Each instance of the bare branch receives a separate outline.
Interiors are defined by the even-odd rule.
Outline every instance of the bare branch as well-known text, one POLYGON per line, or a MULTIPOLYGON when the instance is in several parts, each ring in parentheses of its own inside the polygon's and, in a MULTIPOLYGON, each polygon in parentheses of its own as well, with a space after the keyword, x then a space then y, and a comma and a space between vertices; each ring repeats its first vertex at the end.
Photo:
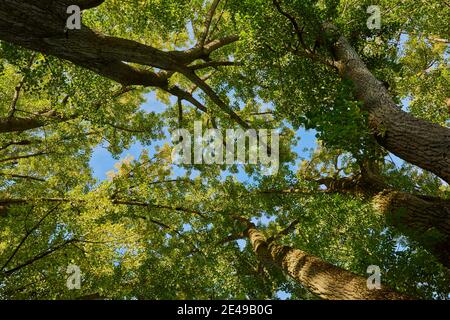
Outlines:
POLYGON ((173 207, 174 206, 158 205, 143 202, 131 200, 117 199, 118 200, 113 200, 113 204, 122 205, 136 206, 152 208, 159 209, 171 210, 176 211, 197 215, 203 218, 206 218, 206 215, 204 213, 194 210, 181 207, 177 206, 173 207))
POLYGON ((212 88, 207 84, 193 72, 189 70, 184 70, 183 75, 184 75, 201 89, 218 107, 222 109, 222 111, 229 115, 231 119, 235 121, 238 124, 244 129, 248 129, 251 127, 247 123, 234 112, 229 106, 225 104, 212 88))
POLYGON ((204 29, 200 36, 199 47, 203 47, 208 37, 209 32, 212 21, 216 10, 220 2, 220 0, 213 0, 213 2, 207 14, 204 29))
POLYGON ((169 89, 166 89, 166 91, 177 97, 178 97, 179 100, 185 100, 187 101, 196 107, 196 108, 205 113, 208 113, 208 110, 203 104, 193 97, 193 95, 175 86, 169 89))
POLYGON ((436 37, 429 37, 429 40, 433 42, 437 42, 441 43, 450 44, 450 40, 442 38, 436 37))
POLYGON ((33 180, 35 181, 44 182, 47 180, 40 178, 25 175, 21 175, 9 173, 0 172, 0 176, 4 176, 8 178, 17 179, 33 180))
POLYGON ((201 59, 207 59, 211 53, 223 47, 231 44, 238 41, 240 39, 238 35, 233 35, 210 41, 202 47, 196 46, 192 48, 185 51, 173 51, 169 52, 171 56, 175 57, 177 62, 184 64, 188 64, 196 60, 201 59))
POLYGON ((25 159, 39 156, 48 155, 48 153, 46 152, 37 152, 39 153, 25 155, 17 156, 13 156, 8 158, 2 159, 0 159, 0 163, 12 161, 23 159, 25 159))
POLYGON ((16 117, 12 118, 0 118, 0 133, 21 132, 42 127, 46 125, 46 123, 40 119, 34 118, 21 118, 16 117))
POLYGON ((0 151, 2 151, 10 147, 11 146, 26 146, 30 145, 34 143, 38 143, 41 141, 39 140, 32 141, 30 140, 22 140, 20 141, 13 141, 9 142, 4 145, 0 146, 0 151))
POLYGON ((210 28, 211 29, 210 33, 210 37, 208 39, 215 34, 215 33, 219 28, 219 24, 224 14, 226 5, 227 5, 227 0, 225 0, 225 2, 223 6, 220 14, 215 23, 214 27, 210 28))
POLYGON ((178 110, 178 124, 179 128, 182 128, 183 118, 183 108, 182 101, 179 97, 177 102, 178 110))
POLYGON ((242 232, 236 234, 232 234, 219 241, 217 244, 219 245, 223 245, 234 241, 240 240, 246 238, 245 234, 242 232))
POLYGON ((298 221, 297 219, 292 222, 284 229, 279 232, 274 236, 268 239, 268 243, 275 241, 287 235, 293 231, 294 231, 296 226, 299 224, 299 219, 298 221))
MULTIPOLYGON (((15 88, 14 96, 10 107, 10 111, 8 114, 8 119, 9 119, 13 118, 16 111, 16 106, 20 96, 20 93, 25 83, 27 75, 24 75, 19 83, 15 88)), ((36 54, 37 53, 33 53, 31 58, 27 66, 26 71, 27 72, 30 70, 35 58, 36 54)))
POLYGON ((11 255, 0 269, 1 270, 5 270, 5 269, 9 264, 15 256, 19 250, 28 238, 42 223, 45 219, 59 207, 59 203, 58 205, 47 211, 47 212, 38 222, 34 227, 27 231, 25 235, 19 243, 11 255))
POLYGON ((3 272, 5 275, 9 276, 14 273, 25 267, 30 265, 39 260, 63 248, 69 244, 72 243, 79 241, 75 239, 65 240, 64 242, 45 251, 32 258, 21 264, 15 267, 14 268, 3 272))
POLYGON ((212 61, 204 63, 193 65, 189 67, 190 69, 194 71, 203 69, 211 67, 216 68, 216 67, 225 66, 235 66, 240 65, 239 63, 231 61, 212 61))
POLYGON ((300 43, 305 51, 310 51, 303 39, 303 31, 299 26, 296 19, 290 14, 282 9, 279 0, 273 0, 273 3, 279 13, 286 17, 290 22, 292 25, 300 43))

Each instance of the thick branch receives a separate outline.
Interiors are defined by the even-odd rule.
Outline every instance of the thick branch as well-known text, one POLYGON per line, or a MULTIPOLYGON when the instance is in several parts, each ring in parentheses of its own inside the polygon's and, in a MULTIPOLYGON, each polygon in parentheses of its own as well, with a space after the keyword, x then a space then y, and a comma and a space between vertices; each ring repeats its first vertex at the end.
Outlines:
MULTIPOLYGON (((337 61, 335 65, 338 69, 341 76, 351 80, 355 86, 355 97, 363 103, 363 109, 369 113, 369 124, 378 142, 389 151, 406 161, 432 172, 450 184, 450 129, 416 118, 397 107, 391 96, 383 84, 375 78, 344 36, 340 36, 331 49, 337 61)), ((335 27, 328 24, 324 24, 325 31, 334 34, 338 33, 335 27)))
POLYGON ((246 234, 258 259, 268 265, 279 268, 312 293, 323 299, 340 300, 402 300, 411 298, 382 285, 381 289, 373 290, 368 290, 366 278, 335 266, 321 259, 301 250, 285 246, 279 245, 274 242, 268 243, 263 233, 259 231, 253 223, 247 221, 247 225, 246 234))
POLYGON ((45 122, 40 119, 32 118, 33 119, 26 118, 22 118, 16 117, 12 118, 6 117, 8 118, 0 118, 0 133, 19 132, 39 128, 45 126, 45 122))
POLYGON ((105 0, 71 0, 70 3, 74 5, 77 5, 83 10, 94 8, 100 6, 103 2, 104 4, 105 0))

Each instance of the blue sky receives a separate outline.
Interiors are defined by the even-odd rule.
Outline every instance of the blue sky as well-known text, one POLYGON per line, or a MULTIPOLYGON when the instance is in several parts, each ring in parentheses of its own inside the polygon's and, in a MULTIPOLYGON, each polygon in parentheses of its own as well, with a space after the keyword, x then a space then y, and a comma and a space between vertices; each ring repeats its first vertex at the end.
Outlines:
MULTIPOLYGON (((114 159, 108 150, 106 145, 99 145, 94 149, 90 164, 95 178, 100 182, 107 179, 107 172, 114 170, 114 166, 119 160, 114 159)), ((309 157, 309 153, 304 151, 305 148, 310 149, 316 147, 316 132, 311 130, 307 131, 302 129, 297 132, 297 136, 301 137, 299 144, 293 149, 300 157, 307 158, 309 157)), ((166 140, 154 141, 151 146, 143 146, 142 144, 138 143, 133 144, 129 149, 124 151, 120 156, 120 160, 131 156, 135 159, 138 159, 144 149, 148 150, 150 155, 152 155, 156 152, 155 147, 160 146, 169 141, 167 138, 166 140)), ((165 105, 156 99, 154 92, 146 95, 147 101, 140 107, 145 111, 149 112, 153 111, 159 113, 165 111, 165 105)), ((289 299, 291 295, 282 291, 277 292, 277 297, 281 299, 289 299)), ((238 180, 245 181, 247 178, 245 174, 240 173, 236 175, 238 180)), ((246 240, 239 240, 238 244, 241 250, 246 246, 246 240)), ((176 175, 181 175, 183 171, 179 169, 174 171, 176 175)), ((264 223, 268 223, 269 219, 262 218, 259 222, 264 223)))
MULTIPOLYGON (((114 166, 118 161, 112 157, 105 145, 99 145, 94 151, 90 163, 95 178, 100 182, 107 178, 107 173, 115 169, 114 166)), ((293 151, 299 155, 299 162, 302 159, 309 159, 310 155, 309 151, 304 150, 314 149, 317 145, 316 140, 316 131, 310 130, 299 129, 295 134, 301 139, 293 151)), ((157 146, 162 146, 164 143, 169 142, 170 136, 169 139, 154 141, 151 146, 144 146, 139 143, 133 144, 129 149, 124 151, 120 156, 120 160, 131 156, 135 159, 138 159, 144 149, 148 150, 150 155, 155 154, 157 146)), ((154 91, 146 95, 147 100, 141 107, 144 111, 162 113, 165 109, 165 105, 156 99, 154 91)), ((281 299, 289 299, 291 294, 281 291, 277 291, 277 297, 281 299)), ((249 178, 244 173, 239 173, 235 177, 242 182, 249 178)), ((401 159, 391 154, 391 158, 399 167, 403 162, 401 159)), ((238 240, 238 244, 241 250, 247 245, 245 240, 238 240)), ((271 219, 266 218, 260 218, 258 222, 266 225, 271 219)), ((403 100, 403 107, 405 110, 408 108, 409 100, 403 100)), ((183 169, 175 169, 175 175, 183 175, 183 169)))
MULTIPOLYGON (((100 145, 94 149, 94 151, 90 163, 95 178, 101 181, 107 178, 107 172, 108 172, 114 169, 114 164, 118 162, 116 159, 114 159, 107 149, 105 145, 100 145)), ((301 129, 296 132, 297 136, 301 138, 299 144, 292 150, 298 154, 300 158, 309 158, 309 152, 305 152, 304 149, 315 149, 317 145, 315 136, 316 132, 313 130, 307 130, 301 129)), ((160 147, 170 140, 166 139, 164 140, 154 141, 151 146, 144 146, 139 143, 133 144, 129 149, 124 151, 120 156, 120 160, 132 155, 137 160, 144 149, 148 150, 150 155, 155 154, 155 147, 160 147)), ((146 102, 142 104, 141 109, 148 112, 152 112, 160 113, 165 111, 166 106, 156 99, 156 95, 154 91, 146 95, 146 102)), ((401 166, 403 161, 391 153, 389 158, 394 161, 397 166, 401 166)), ((407 111, 409 106, 410 100, 408 99, 402 99, 402 109, 407 111)), ((237 178, 240 180, 246 179, 245 175, 239 174, 237 178)), ((176 174, 181 174, 183 170, 177 170, 176 174)))
MULTIPOLYGON (((94 150, 90 163, 95 178, 101 181, 105 180, 109 171, 114 170, 114 166, 119 160, 114 159, 107 149, 107 144, 97 146, 94 150)), ((301 139, 299 144, 293 149, 300 157, 309 158, 309 153, 304 151, 305 148, 316 148, 316 132, 312 130, 307 131, 302 129, 296 132, 301 139)), ((169 142, 170 136, 169 139, 154 141, 151 146, 144 146, 138 142, 134 144, 120 155, 120 160, 130 156, 137 160, 145 148, 153 156, 156 147, 161 147, 164 143, 169 142)), ((161 113, 165 110, 165 105, 156 99, 155 93, 153 91, 145 96, 147 100, 141 107, 142 111, 161 113)), ((237 178, 242 181, 246 178, 244 174, 238 174, 237 178)), ((181 174, 183 170, 177 170, 176 174, 181 174)))

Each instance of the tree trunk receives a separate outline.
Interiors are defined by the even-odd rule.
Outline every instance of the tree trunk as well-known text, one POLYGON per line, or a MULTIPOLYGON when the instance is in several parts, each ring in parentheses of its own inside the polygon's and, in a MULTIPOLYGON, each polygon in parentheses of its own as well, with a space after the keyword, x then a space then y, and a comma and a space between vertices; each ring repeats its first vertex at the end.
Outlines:
MULTIPOLYGON (((342 77, 350 79, 354 83, 356 96, 363 104, 363 109, 369 113, 369 124, 378 142, 389 151, 406 161, 434 173, 450 184, 450 129, 416 118, 400 109, 395 103, 385 87, 372 74, 358 55, 345 38, 341 36, 331 49, 337 61, 336 65, 342 77)), ((325 26, 330 30, 331 26, 325 26)))
POLYGON ((450 269, 450 200, 443 199, 436 197, 417 195, 394 190, 384 183, 382 178, 364 169, 362 174, 355 177, 347 177, 338 179, 328 178, 321 179, 317 182, 326 186, 328 192, 338 192, 338 193, 359 195, 369 199, 376 210, 384 215, 387 224, 393 227, 420 245, 431 253, 446 267, 450 269))
POLYGON ((392 190, 385 190, 374 197, 372 202, 375 208, 384 213, 387 223, 395 228, 416 242, 435 256, 445 267, 450 268, 450 201, 433 197, 420 196, 392 190))
POLYGON ((323 299, 338 300, 404 300, 412 298, 397 292, 387 287, 382 285, 380 289, 369 290, 367 286, 367 279, 351 272, 335 266, 307 253, 297 249, 268 242, 264 235, 251 223, 247 223, 246 235, 249 239, 253 249, 259 260, 271 266, 275 265, 312 293, 323 299))
POLYGON ((78 3, 82 9, 88 9, 105 2, 101 0, 80 0, 76 1, 66 0, 1 0, 0 5, 0 39, 26 48, 54 56, 66 60, 126 86, 137 85, 160 88, 177 97, 190 102, 202 111, 206 111, 205 107, 189 93, 176 86, 169 85, 169 78, 176 72, 183 74, 199 88, 204 91, 206 95, 243 128, 248 128, 248 124, 239 117, 232 108, 225 104, 212 88, 195 74, 196 68, 192 69, 189 64, 198 59, 208 60, 212 52, 237 41, 239 36, 229 36, 212 40, 202 45, 183 51, 165 51, 131 40, 104 35, 96 32, 83 25, 80 30, 66 30, 66 23, 69 16, 66 12, 68 6, 78 3), (149 66, 162 70, 157 73, 151 71, 145 66, 149 66), (132 66, 136 64, 141 66, 132 66))
POLYGON ((66 12, 67 7, 77 1, 55 0, 56 1, 2 0, 0 4, 0 39, 29 49, 48 54, 64 59, 91 70, 125 85, 139 84, 148 85, 154 85, 161 84, 164 80, 159 78, 153 73, 137 69, 123 62, 132 62, 144 64, 166 69, 171 62, 170 55, 157 49, 128 40, 104 36, 96 33, 84 26, 79 30, 66 30, 66 21, 69 16, 66 12))
POLYGON ((27 131, 25 130, 35 129, 44 126, 45 124, 44 122, 37 119, 15 118, 0 118, 0 133, 18 132, 27 131))

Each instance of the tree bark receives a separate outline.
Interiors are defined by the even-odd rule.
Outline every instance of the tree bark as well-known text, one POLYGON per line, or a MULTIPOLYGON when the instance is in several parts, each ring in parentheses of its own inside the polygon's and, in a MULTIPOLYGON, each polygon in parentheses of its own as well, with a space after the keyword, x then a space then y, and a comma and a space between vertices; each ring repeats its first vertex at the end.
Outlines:
POLYGON ((160 88, 184 100, 188 101, 201 110, 206 110, 192 95, 175 86, 170 86, 169 79, 175 72, 183 74, 204 92, 215 103, 226 113, 243 128, 247 129, 249 125, 237 115, 234 110, 224 103, 208 84, 199 78, 189 64, 199 59, 208 60, 211 53, 238 40, 239 36, 229 36, 213 40, 203 44, 184 51, 174 51, 168 52, 134 41, 100 34, 83 25, 80 30, 66 30, 66 23, 69 16, 66 11, 68 6, 78 3, 82 9, 92 8, 104 2, 100 0, 81 0, 77 1, 63 0, 1 0, 0 5, 0 39, 26 48, 54 56, 66 60, 126 86, 137 85, 160 88), (149 66, 163 70, 157 73, 151 71, 145 66, 149 66), (133 63, 145 67, 134 67, 133 63))
POLYGON ((374 197, 372 202, 375 208, 385 215, 387 224, 392 226, 408 237, 416 242, 436 257, 436 259, 446 267, 450 269, 450 201, 434 197, 421 196, 392 190, 385 190, 374 197))
POLYGON ((20 132, 28 130, 33 129, 39 128, 45 125, 45 122, 38 119, 34 119, 20 118, 15 117, 13 118, 0 118, 0 133, 20 132))
POLYGON ((367 279, 351 272, 335 266, 320 259, 301 250, 285 246, 279 245, 273 242, 268 242, 263 233, 258 230, 254 224, 248 222, 245 234, 249 239, 253 249, 259 260, 271 266, 275 266, 279 268, 312 293, 323 299, 336 300, 402 300, 413 299, 405 295, 397 292, 387 287, 382 285, 380 289, 369 290, 367 286, 367 279))
POLYGON ((148 85, 159 85, 163 80, 154 73, 132 67, 123 62, 131 62, 148 65, 164 69, 169 69, 174 61, 169 54, 160 50, 131 41, 119 38, 109 37, 96 33, 83 25, 81 30, 66 30, 66 23, 69 16, 66 12, 68 6, 72 5, 71 1, 57 0, 53 1, 9 0, 2 0, 0 4, 0 39, 29 49, 48 54, 64 59, 91 70, 125 85, 139 84, 148 85))
POLYGON ((393 189, 383 182, 382 178, 365 170, 360 175, 353 177, 347 177, 338 179, 328 178, 321 179, 316 182, 326 185, 328 192, 336 192, 346 194, 359 195, 369 199, 376 210, 384 215, 387 224, 393 227, 423 247, 436 257, 445 267, 450 268, 450 200, 442 199, 437 197, 423 196, 399 191, 393 189))
MULTIPOLYGON (((376 79, 349 43, 342 35, 332 47, 332 51, 337 61, 335 64, 343 78, 349 79, 353 82, 357 99, 363 102, 363 109, 369 113, 369 124, 378 142, 389 151, 406 161, 434 173, 450 184, 450 129, 417 118, 401 110, 395 103, 387 90, 380 81, 376 79)), ((327 29, 333 31, 333 26, 325 25, 327 29)))

